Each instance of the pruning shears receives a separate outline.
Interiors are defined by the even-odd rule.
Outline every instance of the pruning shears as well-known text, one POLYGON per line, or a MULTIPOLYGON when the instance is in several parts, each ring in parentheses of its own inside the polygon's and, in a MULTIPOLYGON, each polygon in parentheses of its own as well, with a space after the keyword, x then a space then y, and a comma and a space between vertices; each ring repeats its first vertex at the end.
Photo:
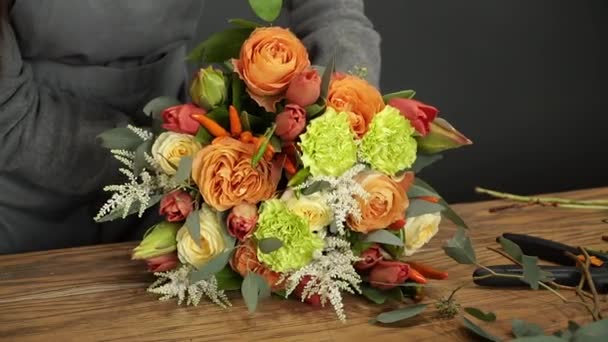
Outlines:
MULTIPOLYGON (((505 233, 501 236, 511 241, 520 247, 524 255, 535 256, 542 260, 548 261, 560 265, 556 266, 539 265, 541 270, 549 273, 553 281, 558 284, 568 286, 577 286, 580 280, 583 275, 580 268, 576 268, 576 261, 566 254, 566 251, 578 256, 580 252, 578 248, 570 246, 557 242, 533 236, 518 234, 505 233)), ((608 255, 591 251, 588 251, 590 257, 591 265, 589 270, 594 284, 599 293, 608 293, 608 255)), ((476 284, 481 286, 500 287, 508 287, 529 286, 518 278, 493 277, 473 280, 476 284)), ((497 265, 488 267, 488 268, 497 273, 519 275, 523 275, 523 268, 518 265, 497 265)), ((488 270, 480 268, 474 271, 473 277, 478 277, 490 274, 488 270)))

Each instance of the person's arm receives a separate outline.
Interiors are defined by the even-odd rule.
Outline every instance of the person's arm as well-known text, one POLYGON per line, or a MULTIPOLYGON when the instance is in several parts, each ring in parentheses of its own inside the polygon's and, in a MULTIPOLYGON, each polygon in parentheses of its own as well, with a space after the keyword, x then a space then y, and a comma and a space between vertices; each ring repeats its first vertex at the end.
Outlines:
POLYGON ((367 80, 378 87, 379 82, 381 61, 380 54, 380 36, 374 29, 369 19, 365 16, 363 0, 289 0, 286 7, 289 11, 290 25, 292 29, 303 41, 311 53, 315 64, 326 65, 335 51, 337 69, 341 71, 347 71, 352 69, 356 66, 368 68, 367 80))
POLYGON ((0 176, 18 180, 34 189, 38 188, 46 192, 80 196, 98 191, 116 173, 115 165, 107 151, 102 150, 96 141, 96 137, 100 132, 128 122, 127 117, 100 104, 77 98, 64 91, 37 83, 30 67, 22 59, 17 39, 10 24, 5 20, 0 20, 2 27, 2 35, 0 45, 0 176))

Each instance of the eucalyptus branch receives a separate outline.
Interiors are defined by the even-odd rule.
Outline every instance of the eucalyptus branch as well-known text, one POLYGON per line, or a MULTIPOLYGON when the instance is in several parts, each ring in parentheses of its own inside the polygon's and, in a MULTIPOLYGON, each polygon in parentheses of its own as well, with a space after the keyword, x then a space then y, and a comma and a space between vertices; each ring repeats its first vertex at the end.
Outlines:
MULTIPOLYGON (((585 257, 585 261, 583 262, 575 255, 569 252, 565 252, 566 255, 574 260, 577 264, 581 270, 582 276, 590 289, 593 296, 593 306, 592 313, 594 320, 602 319, 602 315, 600 311, 599 295, 596 288, 589 270, 590 266, 590 257, 586 249, 579 247, 579 249, 585 257)), ((582 288, 583 283, 582 279, 578 286, 582 288)))
MULTIPOLYGON (((478 187, 474 188, 477 193, 489 195, 496 198, 520 202, 524 202, 530 205, 536 205, 580 209, 596 209, 603 210, 608 209, 608 200, 576 200, 553 197, 546 197, 524 196, 501 192, 478 187)), ((515 206, 507 206, 499 208, 501 210, 510 208, 515 206)))

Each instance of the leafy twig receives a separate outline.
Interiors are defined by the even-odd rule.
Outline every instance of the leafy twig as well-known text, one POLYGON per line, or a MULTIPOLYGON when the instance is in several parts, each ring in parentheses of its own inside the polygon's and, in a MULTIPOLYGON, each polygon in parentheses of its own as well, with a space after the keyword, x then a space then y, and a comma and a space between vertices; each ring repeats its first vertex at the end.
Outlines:
MULTIPOLYGON (((559 207, 563 208, 586 209, 598 209, 603 210, 608 209, 608 200, 576 200, 553 197, 542 197, 524 196, 490 190, 484 188, 479 187, 475 188, 476 193, 486 194, 496 198, 528 203, 528 205, 535 205, 559 207)), ((519 207, 514 205, 512 206, 507 206, 491 209, 493 212, 506 209, 519 207)))

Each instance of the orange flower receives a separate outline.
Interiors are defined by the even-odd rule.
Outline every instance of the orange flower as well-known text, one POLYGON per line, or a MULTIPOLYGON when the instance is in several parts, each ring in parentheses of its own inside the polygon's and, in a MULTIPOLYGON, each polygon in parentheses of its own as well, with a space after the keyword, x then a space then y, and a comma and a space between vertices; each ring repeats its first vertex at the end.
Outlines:
POLYGON ((271 163, 262 157, 256 168, 252 168, 251 161, 256 148, 254 144, 246 144, 230 137, 215 138, 213 144, 207 146, 195 155, 192 168, 192 178, 199 188, 205 202, 218 211, 224 211, 242 203, 256 204, 261 201, 271 198, 277 188, 276 172, 271 163))
POLYGON ((361 219, 358 221, 351 217, 346 220, 351 229, 358 232, 367 233, 376 230, 384 229, 396 221, 404 218, 405 212, 409 205, 409 201, 406 195, 406 190, 404 186, 404 182, 399 183, 388 176, 377 172, 364 172, 354 178, 370 196, 366 200, 356 196, 361 212, 361 219))
POLYGON ((253 272, 264 278, 273 290, 280 290, 284 288, 284 282, 278 283, 278 282, 281 277, 281 273, 272 271, 260 262, 257 256, 257 248, 254 242, 250 239, 249 239, 238 246, 230 262, 231 268, 245 278, 248 272, 253 272))
POLYGON ((276 27, 268 27, 266 28, 257 28, 243 44, 241 48, 239 60, 233 60, 234 69, 245 83, 249 94, 257 103, 268 111, 275 112, 275 105, 283 96, 293 78, 298 74, 310 66, 307 50, 299 39, 287 29, 276 27))
POLYGON ((329 106, 340 112, 340 111, 351 112, 350 117, 351 125, 355 133, 360 137, 365 133, 374 115, 382 110, 385 105, 380 92, 366 81, 355 76, 338 73, 331 79, 327 101, 329 106))

